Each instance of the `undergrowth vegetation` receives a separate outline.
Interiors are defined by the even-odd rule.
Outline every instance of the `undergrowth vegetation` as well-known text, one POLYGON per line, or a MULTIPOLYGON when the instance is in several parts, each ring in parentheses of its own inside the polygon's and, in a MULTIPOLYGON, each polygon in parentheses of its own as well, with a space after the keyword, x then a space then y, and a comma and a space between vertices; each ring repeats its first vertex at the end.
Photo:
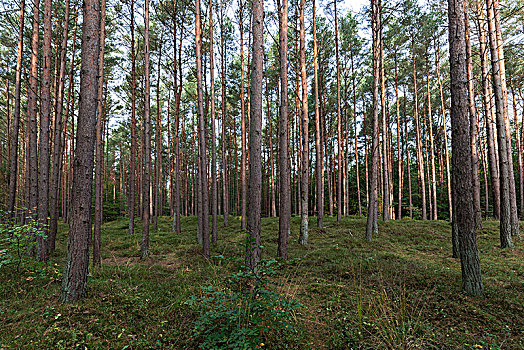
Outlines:
POLYGON ((524 251, 520 240, 514 250, 501 250, 498 246, 498 222, 487 221, 477 234, 486 294, 484 299, 470 298, 460 292, 460 262, 451 258, 450 225, 445 221, 431 222, 405 220, 380 223, 380 232, 371 243, 364 240, 365 218, 347 217, 340 223, 326 217, 324 229, 311 228, 310 245, 303 247, 297 243, 300 218, 293 218, 288 253, 294 259, 286 263, 271 260, 276 254, 278 218, 262 219, 263 267, 257 272, 242 268, 245 238, 236 217, 227 229, 219 225, 219 242, 212 246, 212 259, 205 261, 196 242, 196 218, 183 218, 181 236, 170 232, 171 222, 166 216, 159 220, 159 230, 151 232, 151 258, 141 262, 139 258, 141 226, 137 220, 136 236, 127 236, 127 219, 120 219, 104 224, 102 235, 102 267, 97 269, 90 268, 87 299, 78 304, 59 304, 58 299, 65 252, 67 225, 61 225, 56 252, 47 265, 26 261, 17 269, 15 263, 0 267, 0 349, 82 349, 87 348, 146 349, 222 348, 245 344, 244 348, 293 349, 454 349, 458 348, 509 349, 524 348, 524 251))

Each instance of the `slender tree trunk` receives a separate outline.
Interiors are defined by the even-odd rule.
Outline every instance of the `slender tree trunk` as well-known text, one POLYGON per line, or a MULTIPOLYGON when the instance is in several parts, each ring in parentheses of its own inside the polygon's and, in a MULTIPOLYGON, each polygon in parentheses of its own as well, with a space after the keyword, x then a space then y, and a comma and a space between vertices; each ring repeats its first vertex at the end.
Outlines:
POLYGON ((16 73, 15 92, 15 100, 13 120, 11 128, 10 141, 10 149, 9 188, 8 206, 7 209, 11 218, 15 218, 15 208, 17 187, 18 163, 18 140, 20 120, 21 88, 22 60, 23 50, 25 7, 25 0, 21 0, 20 4, 19 27, 19 31, 17 53, 16 73))
POLYGON ((419 117, 418 102, 417 78, 416 73, 415 56, 415 52, 414 41, 412 41, 412 52, 413 70, 414 92, 414 119, 416 131, 416 144, 417 158, 418 174, 420 181, 420 187, 422 203, 422 220, 427 220, 426 205, 425 179, 424 164, 424 160, 422 148, 422 141, 420 121, 419 117))
POLYGON ((222 120, 222 177, 223 211, 224 227, 228 226, 229 209, 228 176, 228 170, 226 142, 227 121, 226 86, 226 48, 224 38, 223 8, 224 2, 225 1, 221 1, 220 10, 221 43, 221 98, 222 120))
MULTIPOLYGON (((183 31, 183 21, 182 23, 178 48, 179 53, 178 60, 176 58, 176 45, 174 45, 174 81, 175 103, 174 118, 175 116, 174 137, 174 162, 175 160, 174 169, 175 184, 174 193, 173 231, 177 233, 181 233, 181 216, 182 212, 181 207, 181 203, 180 184, 182 180, 180 174, 181 163, 180 152, 180 130, 179 132, 180 124, 180 109, 181 95, 183 86, 182 63, 181 59, 183 31), (179 74, 180 83, 177 78, 177 65, 179 74)), ((177 26, 176 2, 173 7, 174 37, 174 42, 176 42, 177 26)))
MULTIPOLYGON (((45 0, 44 5, 44 31, 42 53, 43 70, 40 103, 40 127, 38 149, 38 218, 39 222, 43 227, 44 232, 48 235, 49 198, 48 199, 49 189, 49 166, 50 162, 49 151, 49 123, 51 111, 51 74, 52 66, 51 51, 52 29, 51 22, 52 4, 52 0, 45 0)), ((47 239, 41 236, 37 237, 37 256, 39 260, 44 261, 48 259, 47 239)))
POLYGON ((398 89, 398 77, 397 56, 395 51, 394 61, 395 65, 395 90, 396 112, 397 134, 397 140, 398 162, 398 200, 397 219, 402 219, 402 187, 403 183, 402 160, 402 152, 401 135, 400 112, 399 98, 398 89))
POLYGON ((447 182, 447 190, 449 213, 449 221, 452 221, 453 215, 453 204, 451 191, 452 187, 449 160, 450 162, 449 152, 446 121, 446 113, 444 96, 443 91, 443 87, 442 80, 440 74, 440 52, 439 41, 435 39, 435 62, 437 79, 439 88, 440 100, 441 104, 440 109, 441 109, 442 119, 441 132, 444 143, 445 157, 446 176, 447 182))
POLYGON ((489 35, 491 52, 492 72, 492 77, 494 92, 496 112, 497 133, 499 150, 500 192, 500 239, 502 248, 513 248, 512 235, 512 231, 510 179, 510 173, 509 169, 511 165, 508 155, 506 136, 504 103, 503 90, 499 52, 497 48, 498 43, 496 35, 493 4, 493 0, 487 0, 487 6, 489 35))
MULTIPOLYGON (((277 216, 276 207, 276 197, 275 188, 274 169, 275 169, 274 162, 273 143, 272 120, 271 107, 269 97, 269 90, 267 75, 266 76, 266 96, 267 116, 268 128, 269 150, 268 149, 269 157, 269 193, 268 214, 271 218, 277 216)), ((277 88, 278 90, 278 83, 277 88)))
POLYGON ((67 47, 69 28, 69 15, 70 13, 69 0, 65 1, 65 13, 61 52, 60 55, 60 68, 58 80, 58 87, 55 118, 53 138, 54 139, 53 146, 52 168, 50 198, 50 215, 48 247, 50 253, 54 252, 58 224, 59 208, 59 189, 63 147, 62 135, 62 115, 63 105, 67 55, 67 47))
POLYGON ((504 105, 503 90, 501 75, 501 67, 499 63, 499 52, 497 49, 497 38, 496 36, 492 0, 487 0, 488 21, 492 69, 493 88, 495 95, 496 118, 497 126, 497 132, 499 151, 500 190, 500 242, 502 248, 513 248, 513 243, 511 236, 511 207, 509 169, 510 165, 508 155, 506 138, 504 105))
POLYGON ((263 0, 253 0, 252 5, 252 31, 253 37, 252 50, 250 90, 250 106, 249 165, 249 194, 247 206, 249 215, 247 219, 248 246, 247 250, 247 265, 253 269, 260 260, 261 252, 260 222, 261 208, 261 186, 262 180, 261 157, 262 105, 263 53, 263 0))
POLYGON ((386 105, 387 101, 386 99, 385 74, 383 48, 383 37, 381 1, 379 3, 379 23, 378 32, 380 45, 379 52, 380 57, 379 62, 381 104, 382 136, 382 140, 381 144, 382 148, 382 197, 383 211, 382 215, 384 222, 389 221, 390 217, 391 202, 390 199, 390 184, 389 173, 390 165, 388 159, 389 150, 388 145, 388 133, 387 126, 389 122, 386 105))
POLYGON ((373 234, 378 233, 378 198, 379 144, 379 98, 380 70, 380 52, 381 44, 380 29, 381 25, 380 20, 380 8, 381 10, 380 0, 371 0, 372 10, 372 48, 373 80, 373 115, 371 156, 371 174, 369 190, 368 213, 366 231, 366 240, 371 241, 373 234))
POLYGON ((215 118, 215 102, 214 79, 214 54, 213 47, 214 37, 213 14, 213 0, 209 0, 209 23, 210 31, 209 35, 210 41, 210 83, 211 97, 210 95, 211 103, 211 176, 212 180, 211 187, 211 199, 212 221, 212 229, 211 234, 213 243, 217 243, 217 213, 218 209, 217 198, 217 172, 216 151, 215 118))
POLYGON ((478 136, 477 133, 477 113, 475 105, 474 85, 473 64, 472 52, 469 29, 469 21, 468 17, 467 4, 464 3, 465 37, 467 61, 468 89, 470 126, 470 130, 472 157, 472 175, 473 203, 476 228, 482 229, 482 213, 480 193, 479 162, 477 143, 478 136))
POLYGON ((95 174, 95 207, 94 224, 93 247, 93 266, 100 266, 101 262, 100 256, 101 240, 101 227, 103 220, 103 160, 104 146, 103 137, 104 115, 103 101, 104 87, 104 65, 105 43, 105 22, 106 4, 105 0, 101 0, 100 5, 100 47, 98 69, 98 93, 97 112, 96 135, 96 151, 95 174))
POLYGON ((154 231, 158 229, 158 217, 162 215, 162 191, 163 187, 162 174, 162 133, 161 114, 160 91, 161 64, 162 54, 162 43, 159 44, 159 53, 157 71, 158 71, 157 75, 156 98, 157 110, 155 130, 155 175, 154 204, 153 227, 154 231))
POLYGON ((322 135, 319 106, 318 65, 318 51, 317 38, 316 15, 316 0, 313 0, 313 47, 314 55, 313 59, 314 73, 314 97, 315 119, 315 133, 316 165, 317 207, 317 225, 319 228, 323 228, 324 203, 324 176, 322 135))
POLYGON ((510 78, 510 84, 511 92, 513 100, 512 102, 513 108, 514 119, 515 139, 517 151, 517 160, 519 175, 519 184, 520 202, 521 208, 520 206, 521 217, 524 210, 524 181, 523 176, 524 176, 522 147, 521 138, 518 125, 517 103, 515 91, 512 80, 510 78))
POLYGON ((129 192, 128 207, 128 214, 129 218, 128 231, 129 235, 134 235, 134 229, 135 208, 136 172, 136 142, 136 107, 135 103, 136 97, 136 65, 135 42, 135 32, 134 9, 134 0, 131 0, 131 21, 130 25, 131 33, 131 65, 132 63, 131 72, 131 135, 130 158, 129 192))
POLYGON ((287 50, 288 46, 288 0, 282 0, 282 6, 280 12, 279 42, 280 46, 279 54, 280 72, 280 89, 279 142, 280 189, 279 216, 279 229, 278 248, 277 253, 279 258, 287 259, 287 238, 290 232, 291 202, 289 155, 289 113, 288 90, 288 54, 287 50))
POLYGON ((199 139, 200 157, 199 165, 200 177, 200 185, 199 192, 202 196, 201 208, 202 230, 202 253, 205 258, 209 258, 209 245, 210 241, 209 232, 209 209, 208 205, 209 197, 208 189, 206 143, 204 105, 202 83, 202 32, 201 25, 200 0, 195 0, 195 10, 196 14, 195 23, 196 57, 197 98, 198 130, 199 139))
MULTIPOLYGON (((480 150, 481 158, 483 169, 484 187, 485 195, 485 208, 486 218, 488 215, 490 207, 489 202, 489 187, 488 174, 488 170, 487 149, 486 151, 487 145, 481 143, 480 146, 480 150)), ((487 123, 484 124, 485 128, 487 124, 487 123)), ((483 131, 487 132, 486 128, 485 130, 483 131)))
MULTIPOLYGON (((339 52, 338 27, 337 4, 337 0, 334 0, 335 31, 336 67, 337 100, 337 142, 338 146, 337 159, 338 168, 337 175, 337 222, 340 222, 342 217, 343 198, 342 189, 342 171, 343 173, 342 160, 343 147, 342 136, 342 120, 341 107, 340 84, 339 52)), ((307 100, 307 93, 302 96, 307 100)), ((303 79, 305 79, 305 67, 304 70, 304 75, 303 79)))
POLYGON ((144 47, 144 97, 143 146, 143 158, 144 166, 143 164, 142 195, 142 226, 141 258, 143 259, 149 257, 149 232, 150 210, 151 199, 150 196, 151 170, 151 129, 150 106, 150 53, 149 30, 149 0, 145 0, 145 24, 144 47))
POLYGON ((428 115, 427 122, 428 120, 429 141, 430 145, 429 152, 430 163, 431 169, 431 181, 432 205, 432 220, 438 220, 437 199, 436 176, 435 161, 435 155, 433 133, 433 122, 432 117, 431 98, 431 94, 429 70, 429 58, 426 52, 427 76, 427 91, 428 115))
POLYGON ((509 117, 509 111, 507 95, 507 86, 505 66, 503 43, 501 25, 499 6, 499 0, 489 0, 491 3, 490 7, 493 12, 494 23, 495 27, 494 29, 499 60, 498 61, 500 68, 499 72, 500 74, 502 99, 503 105, 504 124, 505 128, 507 147, 506 145, 508 164, 509 187, 510 193, 511 219, 511 232, 512 236, 520 236, 518 212, 516 198, 515 178, 514 173, 510 126, 509 117))
MULTIPOLYGON (((300 65, 302 96, 301 102, 302 114, 302 132, 301 173, 301 227, 299 241, 300 244, 304 245, 308 245, 308 236, 309 232, 308 228, 309 186, 309 131, 308 106, 307 83, 307 79, 305 53, 306 48, 305 47, 305 0, 300 0, 300 65)), ((340 213, 340 206, 338 210, 340 213)))
POLYGON ((239 24, 240 38, 240 64, 241 68, 240 91, 241 115, 241 189, 242 193, 241 216, 241 228, 245 230, 247 219, 247 187, 246 168, 247 164, 246 135, 246 122, 245 107, 244 84, 244 79, 245 69, 244 65, 243 40, 243 1, 239 0, 239 16, 240 20, 239 24))
POLYGON ((464 6, 464 0, 448 0, 449 10, 448 9, 449 28, 451 92, 452 138, 452 157, 454 180, 456 226, 458 230, 459 249, 461 261, 462 277, 462 290, 471 296, 483 296, 483 291, 480 263, 476 239, 474 210, 473 203, 471 162, 472 164, 470 130, 470 119, 468 115, 467 55, 465 35, 464 6))
POLYGON ((66 263, 63 275, 61 298, 62 302, 75 302, 86 295, 89 258, 89 239, 91 235, 91 218, 93 174, 95 139, 98 79, 99 37, 99 23, 100 13, 99 2, 95 0, 84 0, 83 5, 82 54, 81 60, 82 64, 80 80, 80 94, 75 154, 72 191, 70 228, 68 238, 66 263))
MULTIPOLYGON (((68 157, 67 166, 62 165, 63 156, 66 152, 66 144, 68 124, 68 120, 71 113, 71 106, 74 106, 74 96, 73 92, 74 82, 74 64, 71 64, 71 68, 69 78, 68 94, 65 113, 65 120, 63 129, 62 146, 63 152, 59 152, 60 157, 59 162, 64 169, 63 174, 64 182, 63 180, 62 211, 62 215, 65 223, 67 219, 69 212, 67 209, 68 195, 68 181, 71 165, 71 157, 68 157)), ((75 62, 76 48, 76 38, 78 18, 79 17, 78 13, 79 7, 77 3, 75 11, 75 17, 73 35, 73 41, 71 62, 75 62)), ((69 147, 72 154, 73 142, 73 137, 71 137, 69 147)), ((71 117, 71 126, 74 122, 74 114, 71 117)), ((73 127, 71 127, 71 134, 74 133, 73 127)))
POLYGON ((356 73, 354 69, 354 57, 353 51, 350 51, 351 55, 351 64, 352 78, 353 100, 353 105, 354 139, 354 147, 356 171, 357 198, 358 204, 358 215, 361 216, 362 214, 361 193, 360 182, 360 165, 358 147, 357 122, 357 106, 356 83, 356 73))
MULTIPOLYGON (((409 212, 410 218, 413 219, 413 212, 412 193, 411 170, 410 158, 409 147, 409 136, 407 126, 407 119, 406 102, 406 98, 404 98, 403 104, 404 118, 403 116, 405 146, 406 160, 407 169, 408 187, 408 192, 409 212)), ((406 91, 404 91, 404 96, 406 96, 406 91)))
POLYGON ((494 125, 495 119, 493 107, 493 102, 491 97, 493 94, 489 80, 488 51, 485 34, 485 17, 480 0, 477 1, 478 33, 482 74, 483 96, 483 104, 486 128, 486 135, 491 184, 493 200, 493 215, 495 219, 500 219, 500 183, 496 147, 496 139, 494 136, 494 125))

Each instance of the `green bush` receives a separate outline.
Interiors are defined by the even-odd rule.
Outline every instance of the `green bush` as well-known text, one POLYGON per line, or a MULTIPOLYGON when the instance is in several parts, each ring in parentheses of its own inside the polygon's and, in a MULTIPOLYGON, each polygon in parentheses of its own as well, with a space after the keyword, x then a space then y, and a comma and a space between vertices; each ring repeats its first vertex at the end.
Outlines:
POLYGON ((263 348, 270 339, 278 339, 279 347, 283 347, 295 330, 293 319, 294 314, 302 306, 296 301, 274 290, 276 284, 271 280, 282 264, 274 260, 262 260, 255 270, 244 266, 238 272, 227 277, 224 283, 202 287, 200 296, 193 296, 187 302, 191 307, 200 313, 193 327, 194 337, 201 349, 244 349, 263 348))
POLYGON ((30 216, 26 218, 26 223, 22 224, 16 223, 16 221, 9 217, 8 213, 4 212, 0 212, 0 268, 9 265, 16 265, 17 271, 25 259, 29 258, 25 252, 30 251, 35 247, 36 243, 37 237, 45 237, 43 227, 30 216))

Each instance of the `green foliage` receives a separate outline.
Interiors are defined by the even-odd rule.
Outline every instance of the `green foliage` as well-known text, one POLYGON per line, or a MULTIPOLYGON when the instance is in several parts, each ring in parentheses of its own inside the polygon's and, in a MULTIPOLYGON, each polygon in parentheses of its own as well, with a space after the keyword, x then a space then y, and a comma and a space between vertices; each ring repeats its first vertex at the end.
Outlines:
POLYGON ((0 268, 9 265, 16 265, 18 271, 23 261, 30 258, 24 251, 32 251, 36 245, 37 237, 46 237, 42 225, 40 225, 31 217, 26 217, 26 224, 19 224, 13 219, 9 217, 8 213, 4 212, 0 212, 0 268))
POLYGON ((270 337, 279 337, 279 347, 296 331, 293 323, 294 315, 302 305, 291 298, 274 290, 274 285, 271 278, 283 264, 272 259, 261 261, 255 270, 243 265, 239 271, 227 277, 224 283, 202 287, 200 296, 193 296, 186 302, 201 313, 194 323, 193 331, 201 349, 250 349, 263 347, 270 337))

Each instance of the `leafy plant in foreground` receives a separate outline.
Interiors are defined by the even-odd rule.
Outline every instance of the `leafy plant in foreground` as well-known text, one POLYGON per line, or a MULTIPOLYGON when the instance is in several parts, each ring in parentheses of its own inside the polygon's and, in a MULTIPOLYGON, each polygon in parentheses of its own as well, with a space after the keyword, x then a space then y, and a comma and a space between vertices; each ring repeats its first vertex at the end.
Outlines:
POLYGON ((26 223, 22 224, 17 223, 14 219, 9 218, 8 213, 4 212, 0 212, 0 268, 9 265, 15 264, 18 271, 24 259, 28 257, 24 251, 30 250, 35 247, 36 243, 37 237, 45 237, 45 234, 41 226, 31 217, 26 218, 26 223))
POLYGON ((194 323, 193 331, 195 337, 199 342, 199 347, 203 349, 250 349, 264 347, 270 338, 278 338, 282 345, 289 336, 295 332, 293 317, 295 313, 302 305, 291 298, 274 290, 274 284, 271 277, 275 275, 282 264, 273 259, 260 261, 256 269, 250 269, 246 266, 242 266, 238 272, 228 276, 223 284, 212 285, 201 287, 201 296, 193 296, 186 302, 201 313, 194 323))

